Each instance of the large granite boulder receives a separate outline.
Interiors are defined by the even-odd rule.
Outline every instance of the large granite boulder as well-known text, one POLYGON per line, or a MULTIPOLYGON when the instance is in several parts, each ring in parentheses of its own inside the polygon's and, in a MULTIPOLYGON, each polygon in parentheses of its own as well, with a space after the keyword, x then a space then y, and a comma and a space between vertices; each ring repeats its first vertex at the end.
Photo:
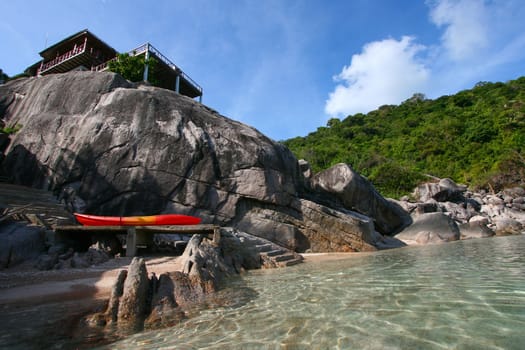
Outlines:
POLYGON ((390 235, 398 231, 411 223, 410 215, 393 201, 389 201, 380 195, 369 181, 357 173, 347 164, 340 163, 330 168, 315 175, 312 181, 313 188, 323 193, 329 193, 339 200, 345 208, 358 212, 369 217, 373 218, 375 229, 382 234, 390 235))
POLYGON ((430 200, 434 200, 438 202, 448 202, 446 201, 454 202, 463 201, 463 194, 468 188, 464 185, 458 185, 452 180, 448 178, 443 179, 439 179, 439 181, 434 183, 430 182, 419 185, 415 190, 413 195, 418 201, 422 202, 426 202, 430 200))
POLYGON ((12 139, 1 167, 15 183, 56 191, 72 210, 95 214, 110 215, 154 214, 172 212, 201 216, 204 223, 213 223, 225 226, 242 227, 243 231, 277 242, 297 251, 337 251, 374 249, 374 234, 370 233, 369 221, 375 222, 378 232, 390 233, 403 225, 406 216, 397 211, 361 180, 344 183, 341 199, 349 210, 339 210, 342 206, 330 200, 339 194, 332 191, 337 185, 324 186, 325 181, 318 181, 317 191, 313 196, 305 181, 298 161, 286 147, 269 139, 253 128, 227 118, 187 97, 168 90, 142 85, 136 86, 111 72, 71 72, 63 74, 17 80, 0 86, 0 117, 9 125, 17 124, 22 126, 12 139), (351 210, 359 211, 369 217, 365 218, 351 210), (339 236, 331 244, 331 236, 339 236), (363 206, 357 204, 362 201, 367 203, 363 206))
POLYGON ((416 216, 413 223, 394 237, 409 245, 420 244, 440 243, 454 241, 460 239, 460 231, 454 220, 445 214, 438 212, 433 213, 427 213, 416 216))

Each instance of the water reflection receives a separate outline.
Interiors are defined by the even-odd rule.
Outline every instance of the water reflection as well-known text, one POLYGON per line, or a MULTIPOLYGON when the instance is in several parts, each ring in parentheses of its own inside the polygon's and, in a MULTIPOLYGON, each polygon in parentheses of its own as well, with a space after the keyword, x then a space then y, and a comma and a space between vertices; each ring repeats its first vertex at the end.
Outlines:
MULTIPOLYGON (((239 278, 228 281, 227 287, 213 298, 189 311, 191 318, 174 321, 172 327, 160 330, 147 330, 108 345, 100 346, 100 349, 305 349, 402 349, 413 348, 436 349, 522 349, 525 339, 522 331, 525 325, 525 236, 510 236, 457 242, 423 247, 410 247, 364 255, 355 255, 343 260, 303 264, 291 268, 253 271, 239 278)), ((88 336, 67 339, 67 332, 50 331, 50 326, 30 330, 35 318, 48 317, 50 321, 71 322, 60 317, 60 312, 68 307, 65 303, 56 310, 44 309, 26 313, 11 310, 7 317, 23 319, 15 326, 8 325, 0 339, 0 348, 27 349, 36 344, 51 348, 91 348, 101 341, 88 336)), ((115 340, 113 335, 107 335, 104 341, 115 340)))
POLYGON ((275 349, 304 348, 325 349, 329 348, 390 349, 422 348, 429 349, 457 348, 522 349, 525 340, 522 330, 525 325, 525 235, 466 241, 423 247, 410 247, 367 255, 356 256, 345 260, 304 264, 290 269, 257 271, 244 276, 244 283, 260 295, 239 307, 226 307, 201 312, 198 316, 168 330, 144 333, 111 345, 111 348, 122 349, 132 347, 138 348, 207 349, 275 349))

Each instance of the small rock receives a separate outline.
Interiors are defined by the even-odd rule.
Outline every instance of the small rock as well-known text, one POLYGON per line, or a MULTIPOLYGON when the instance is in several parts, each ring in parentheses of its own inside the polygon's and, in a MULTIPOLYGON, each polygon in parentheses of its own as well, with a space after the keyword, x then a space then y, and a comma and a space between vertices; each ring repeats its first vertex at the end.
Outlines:
MULTIPOLYGON (((486 223, 482 220, 477 221, 472 221, 459 225, 461 235, 461 239, 482 238, 491 237, 495 234, 492 230, 488 228, 486 223)), ((485 219, 487 218, 482 218, 485 219)))
POLYGON ((521 187, 515 187, 513 188, 506 189, 502 192, 505 194, 514 198, 519 197, 525 197, 525 189, 521 187))
POLYGON ((59 255, 65 253, 67 250, 67 246, 61 243, 57 243, 59 244, 55 244, 49 247, 48 252, 48 254, 53 255, 59 255))
POLYGON ((38 259, 34 267, 40 270, 49 270, 53 269, 58 262, 58 256, 55 254, 42 254, 38 259))
POLYGON ((71 248, 69 248, 65 253, 58 256, 58 259, 62 260, 66 260, 71 258, 73 256, 74 252, 75 251, 71 248))
POLYGON ((488 195, 486 199, 488 204, 496 206, 503 206, 505 203, 503 199, 493 195, 489 196, 488 195))
POLYGON ((422 214, 436 212, 441 211, 440 208, 435 200, 429 200, 428 202, 422 203, 417 203, 416 212, 416 214, 422 214))
POLYGON ((477 216, 474 216, 469 219, 469 223, 476 223, 482 225, 487 225, 489 222, 488 218, 480 215, 475 215, 477 216))
POLYGON ((520 234, 523 228, 522 224, 518 221, 514 219, 510 218, 499 218, 496 222, 496 235, 520 234))
POLYGON ((525 203, 525 197, 518 197, 514 198, 512 202, 514 203, 512 204, 521 204, 525 203))
POLYGON ((71 259, 71 267, 76 268, 86 268, 90 266, 90 262, 86 261, 84 257, 80 256, 80 254, 76 252, 75 252, 72 258, 71 259))

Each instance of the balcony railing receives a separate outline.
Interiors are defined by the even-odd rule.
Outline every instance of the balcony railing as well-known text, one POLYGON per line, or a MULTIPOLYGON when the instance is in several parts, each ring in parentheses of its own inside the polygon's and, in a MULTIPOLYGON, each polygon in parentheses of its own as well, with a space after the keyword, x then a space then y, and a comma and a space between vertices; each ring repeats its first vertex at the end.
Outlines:
POLYGON ((87 41, 84 41, 84 43, 78 46, 76 46, 71 50, 60 56, 59 56, 52 60, 47 62, 43 62, 39 68, 37 74, 40 75, 65 61, 77 56, 85 52, 87 47, 87 41))
POLYGON ((158 50, 149 43, 146 43, 128 52, 129 55, 136 56, 140 54, 144 53, 149 50, 151 52, 178 74, 193 85, 200 93, 202 96, 202 87, 187 75, 178 67, 165 56, 158 50))
MULTIPOLYGON (((159 51, 149 43, 146 43, 128 52, 129 56, 136 56, 144 53, 148 51, 152 52, 156 56, 174 71, 179 75, 185 79, 191 84, 199 91, 200 95, 202 95, 202 87, 187 75, 178 67, 159 51)), ((107 69, 109 62, 114 61, 118 59, 118 56, 112 59, 91 68, 92 71, 103 71, 107 69)))
POLYGON ((103 63, 96 66, 91 67, 91 70, 94 71, 104 71, 107 69, 110 62, 115 61, 119 58, 115 57, 103 63))

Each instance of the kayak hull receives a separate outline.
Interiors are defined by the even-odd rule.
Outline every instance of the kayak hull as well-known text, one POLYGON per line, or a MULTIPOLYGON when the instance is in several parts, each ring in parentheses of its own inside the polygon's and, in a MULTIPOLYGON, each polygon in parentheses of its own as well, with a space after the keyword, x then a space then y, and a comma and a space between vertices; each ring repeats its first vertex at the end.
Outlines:
POLYGON ((144 226, 167 225, 195 225, 200 224, 201 220, 200 218, 192 216, 175 214, 167 214, 148 216, 131 216, 127 217, 90 215, 74 213, 74 215, 79 223, 85 226, 144 226))

